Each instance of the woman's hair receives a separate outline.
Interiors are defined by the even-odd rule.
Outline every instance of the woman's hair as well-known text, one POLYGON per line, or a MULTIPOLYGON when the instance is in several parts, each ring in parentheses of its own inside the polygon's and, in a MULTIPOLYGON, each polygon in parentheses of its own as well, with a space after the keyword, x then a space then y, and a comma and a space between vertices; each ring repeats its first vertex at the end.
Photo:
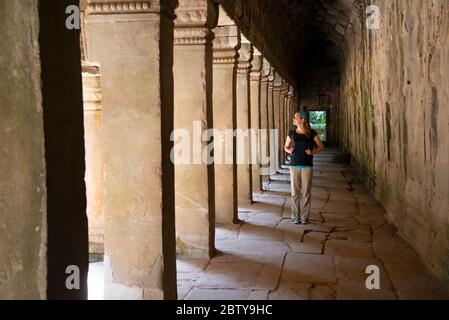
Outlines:
POLYGON ((305 113, 304 111, 299 113, 304 123, 305 134, 308 138, 310 136, 311 132, 311 127, 309 118, 306 112, 305 113))

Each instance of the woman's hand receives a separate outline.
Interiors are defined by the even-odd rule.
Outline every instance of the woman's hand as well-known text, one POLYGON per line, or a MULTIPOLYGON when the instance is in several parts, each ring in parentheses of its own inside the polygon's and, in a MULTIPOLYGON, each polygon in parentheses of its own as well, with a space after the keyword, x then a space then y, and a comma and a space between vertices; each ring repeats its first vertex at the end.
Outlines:
POLYGON ((313 151, 312 151, 309 149, 305 151, 308 156, 309 154, 309 156, 314 154, 313 151))
POLYGON ((285 151, 291 155, 292 155, 295 149, 291 147, 290 148, 286 148, 285 151))

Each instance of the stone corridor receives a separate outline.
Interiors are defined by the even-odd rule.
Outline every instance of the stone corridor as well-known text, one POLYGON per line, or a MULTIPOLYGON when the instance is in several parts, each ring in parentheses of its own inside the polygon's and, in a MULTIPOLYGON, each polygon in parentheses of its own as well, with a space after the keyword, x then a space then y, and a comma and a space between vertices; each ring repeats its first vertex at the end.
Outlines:
POLYGON ((310 225, 292 225, 290 217, 290 195, 289 172, 285 166, 272 178, 267 191, 254 196, 255 204, 239 208, 240 223, 231 227, 218 226, 216 232, 216 247, 219 253, 211 260, 177 258, 178 277, 178 298, 186 300, 247 300, 281 299, 286 300, 324 300, 419 299, 449 299, 439 281, 429 273, 414 250, 396 233, 396 229, 386 220, 384 211, 351 172, 351 167, 345 164, 331 163, 334 156, 340 152, 336 149, 328 149, 315 158, 315 168, 312 195, 312 209, 310 225), (365 271, 370 264, 380 267, 380 290, 367 290, 365 286, 367 275, 365 271))
MULTIPOLYGON (((449 299, 449 56, 449 0, 14 0, 0 1, 0 299, 60 300, 113 299, 123 300, 268 299, 449 299), (289 154, 295 159, 292 164, 312 166, 310 155, 315 154, 311 221, 306 225, 294 225, 290 218, 289 154), (365 283, 379 270, 380 290, 368 290, 365 283)), ((305 170, 302 180, 311 178, 305 170)))

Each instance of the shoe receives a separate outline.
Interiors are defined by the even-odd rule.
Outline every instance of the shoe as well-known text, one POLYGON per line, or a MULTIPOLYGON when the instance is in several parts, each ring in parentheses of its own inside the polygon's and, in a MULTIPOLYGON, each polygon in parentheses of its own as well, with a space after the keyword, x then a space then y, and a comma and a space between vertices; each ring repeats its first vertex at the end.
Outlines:
POLYGON ((308 223, 308 221, 302 221, 301 224, 303 225, 307 225, 308 223))
POLYGON ((301 224, 301 221, 297 220, 296 220, 292 220, 293 225, 294 224, 298 224, 296 225, 301 224))

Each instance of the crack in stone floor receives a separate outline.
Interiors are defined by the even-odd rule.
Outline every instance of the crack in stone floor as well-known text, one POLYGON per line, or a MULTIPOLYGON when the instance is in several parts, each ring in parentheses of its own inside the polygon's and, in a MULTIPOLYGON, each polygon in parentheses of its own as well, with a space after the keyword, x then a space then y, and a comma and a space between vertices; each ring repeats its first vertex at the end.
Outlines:
POLYGON ((312 211, 309 225, 295 225, 291 223, 290 214, 291 201, 288 167, 283 166, 270 180, 268 190, 254 195, 256 203, 239 207, 240 224, 229 226, 216 226, 216 247, 219 253, 211 260, 177 258, 178 298, 188 300, 216 299, 231 300, 269 300, 273 299, 302 300, 336 299, 341 300, 374 299, 449 299, 439 281, 430 274, 412 247, 396 234, 396 229, 386 219, 384 210, 369 194, 363 185, 356 179, 348 165, 332 163, 333 156, 340 152, 335 149, 329 149, 315 157, 315 164, 312 194, 312 211), (364 272, 369 265, 377 265, 380 270, 380 290, 368 290, 364 284, 369 275, 364 272))

